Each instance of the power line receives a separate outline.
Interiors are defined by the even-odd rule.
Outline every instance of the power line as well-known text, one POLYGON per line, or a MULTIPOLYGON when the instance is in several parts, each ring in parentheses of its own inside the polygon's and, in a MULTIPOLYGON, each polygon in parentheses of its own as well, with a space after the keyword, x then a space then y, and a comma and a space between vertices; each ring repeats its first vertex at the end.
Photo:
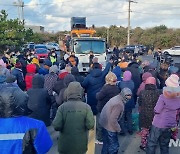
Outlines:
POLYGON ((143 12, 137 11, 133 11, 131 12, 142 14, 155 15, 180 15, 180 14, 176 14, 172 13, 171 14, 165 13, 161 14, 163 13, 159 13, 149 12, 143 12))

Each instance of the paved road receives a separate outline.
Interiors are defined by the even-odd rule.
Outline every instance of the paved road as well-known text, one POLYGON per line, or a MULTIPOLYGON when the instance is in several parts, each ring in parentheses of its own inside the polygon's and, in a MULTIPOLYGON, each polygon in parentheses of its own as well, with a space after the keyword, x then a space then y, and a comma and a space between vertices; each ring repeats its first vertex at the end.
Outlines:
MULTIPOLYGON (((119 139, 120 147, 119 154, 145 154, 145 152, 139 149, 140 141, 140 136, 136 133, 135 133, 132 135, 126 134, 128 135, 124 137, 120 136, 119 135, 119 139)), ((47 153, 50 154, 58 154, 57 149, 57 144, 58 132, 54 131, 52 127, 52 126, 48 128, 48 130, 50 133, 53 140, 53 146, 49 152, 47 153)), ((173 143, 172 146, 170 149, 170 154, 179 154, 180 152, 180 140, 177 140, 178 141, 174 142, 175 146, 177 144, 178 147, 174 147, 173 143)), ((100 145, 95 145, 95 154, 101 154, 101 150, 102 146, 100 145)), ((153 60, 152 56, 143 56, 142 59, 145 60, 145 59, 150 61, 153 62, 153 60)), ((180 57, 173 57, 175 62, 178 63, 180 58, 180 57)), ((160 154, 159 149, 158 147, 157 150, 156 154, 160 154)), ((180 139, 180 132, 179 134, 179 139, 180 139)))

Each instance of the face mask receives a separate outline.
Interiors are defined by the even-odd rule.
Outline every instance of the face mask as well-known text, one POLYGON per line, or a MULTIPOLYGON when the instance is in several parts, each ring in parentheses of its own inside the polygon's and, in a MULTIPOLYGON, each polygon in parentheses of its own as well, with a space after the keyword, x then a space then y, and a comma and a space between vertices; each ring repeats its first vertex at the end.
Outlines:
POLYGON ((32 58, 29 56, 26 58, 30 60, 32 58))
POLYGON ((132 96, 131 95, 127 95, 125 96, 127 101, 131 99, 132 96))
POLYGON ((53 53, 52 52, 52 56, 55 56, 57 54, 53 53))

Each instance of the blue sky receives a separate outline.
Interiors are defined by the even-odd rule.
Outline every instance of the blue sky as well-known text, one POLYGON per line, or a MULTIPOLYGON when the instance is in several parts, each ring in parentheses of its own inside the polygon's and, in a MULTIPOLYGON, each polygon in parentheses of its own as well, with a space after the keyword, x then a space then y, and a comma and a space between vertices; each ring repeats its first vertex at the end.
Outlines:
MULTIPOLYGON (((127 19, 128 13, 127 15, 128 5, 127 0, 24 0, 25 5, 24 10, 25 23, 33 25, 41 25, 45 27, 45 30, 49 31, 70 30, 70 18, 73 16, 83 16, 87 17, 87 23, 90 27, 93 23, 97 26, 108 26, 112 25, 123 26, 127 26, 127 19)), ((139 3, 131 3, 131 25, 134 29, 134 27, 139 27, 146 28, 163 24, 169 27, 176 28, 180 28, 180 0, 150 0, 152 1, 144 0, 134 0, 139 3)), ((17 2, 19 0, 0 0, 0 10, 5 9, 9 15, 9 18, 18 18, 18 11, 17 7, 13 6, 13 2, 17 2)))

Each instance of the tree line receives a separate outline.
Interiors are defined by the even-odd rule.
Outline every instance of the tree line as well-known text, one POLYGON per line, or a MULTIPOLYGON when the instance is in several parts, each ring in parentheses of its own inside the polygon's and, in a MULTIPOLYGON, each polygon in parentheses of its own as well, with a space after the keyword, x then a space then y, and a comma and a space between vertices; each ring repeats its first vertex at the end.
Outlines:
MULTIPOLYGON (((56 33, 33 33, 32 29, 25 29, 25 28, 22 22, 17 19, 7 19, 8 15, 4 9, 0 13, 0 50, 1 52, 7 48, 7 47, 11 47, 15 48, 19 50, 25 43, 29 42, 42 43, 51 41, 56 42, 63 39, 65 34, 69 34, 71 32, 67 31, 60 31, 56 33)), ((157 47, 164 48, 169 48, 176 45, 180 45, 180 28, 176 29, 168 28, 164 25, 160 25, 155 27, 143 29, 141 27, 137 27, 131 30, 130 40, 131 44, 142 44, 144 45, 157 47)), ((126 45, 127 41, 127 28, 125 27, 113 25, 108 28, 106 27, 95 27, 97 37, 107 38, 108 36, 109 40, 108 45, 112 47, 115 46, 123 47, 126 45)))

